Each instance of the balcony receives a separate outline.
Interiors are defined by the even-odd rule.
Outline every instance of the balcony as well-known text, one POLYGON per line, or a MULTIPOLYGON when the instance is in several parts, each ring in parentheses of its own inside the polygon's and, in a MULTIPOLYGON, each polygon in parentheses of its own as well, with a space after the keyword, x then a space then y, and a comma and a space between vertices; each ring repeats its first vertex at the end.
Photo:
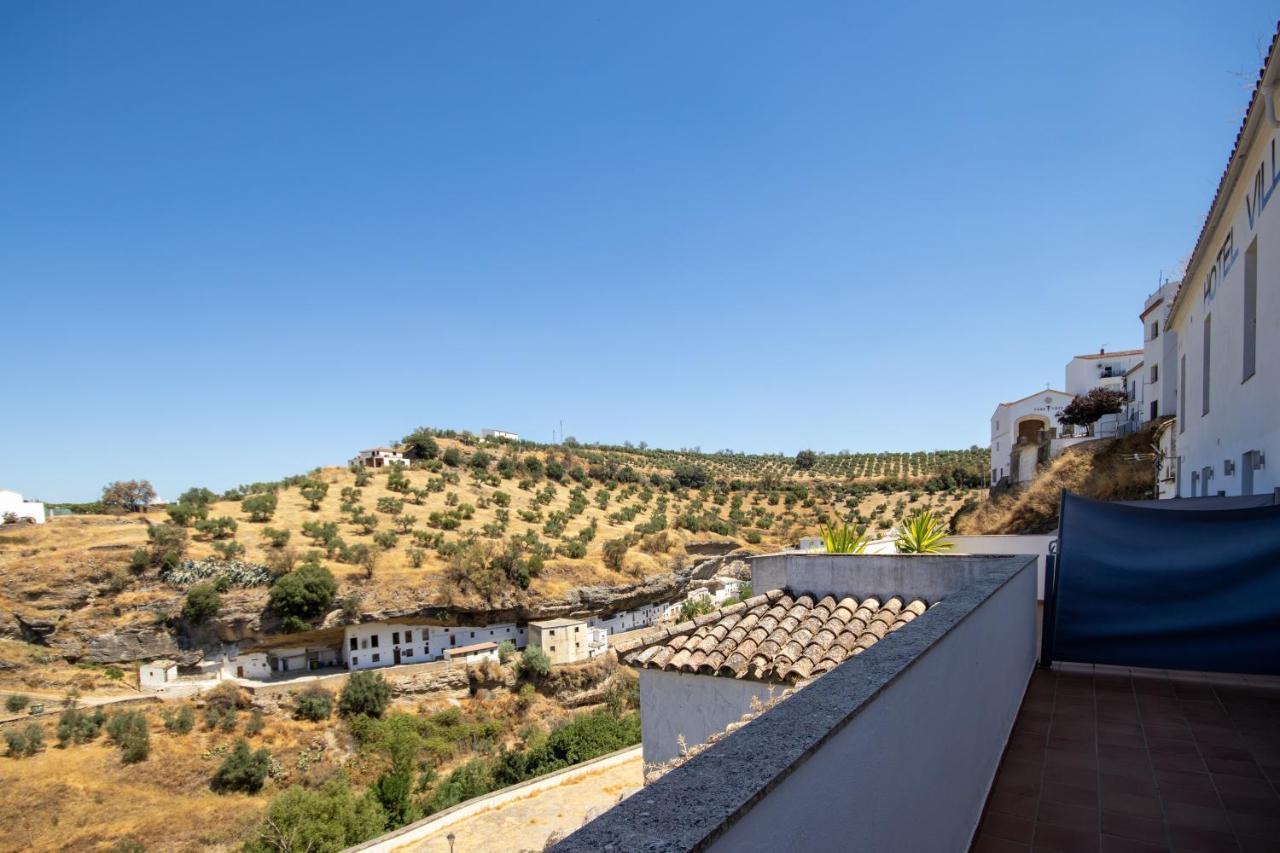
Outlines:
POLYGON ((790 555, 759 557, 753 566, 754 589, 802 589, 833 596, 898 595, 938 602, 906 628, 879 641, 699 751, 553 848, 557 851, 802 850, 964 850, 973 836, 1034 665, 1036 642, 1036 557, 790 555))

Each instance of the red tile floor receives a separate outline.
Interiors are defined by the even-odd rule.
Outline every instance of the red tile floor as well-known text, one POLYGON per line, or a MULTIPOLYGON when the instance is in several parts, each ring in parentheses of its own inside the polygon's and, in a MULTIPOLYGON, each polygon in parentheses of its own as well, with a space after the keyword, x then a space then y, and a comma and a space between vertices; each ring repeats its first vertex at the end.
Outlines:
POLYGON ((973 851, 1280 851, 1280 680, 1079 666, 1035 671, 1001 764, 973 846, 973 851))

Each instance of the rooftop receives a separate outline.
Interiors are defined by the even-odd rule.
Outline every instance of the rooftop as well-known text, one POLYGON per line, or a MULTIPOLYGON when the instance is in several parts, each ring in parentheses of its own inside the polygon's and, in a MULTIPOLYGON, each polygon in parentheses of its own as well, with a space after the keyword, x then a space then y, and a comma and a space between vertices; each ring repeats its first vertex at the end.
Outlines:
POLYGON ((1076 355, 1072 358, 1077 359, 1083 359, 1087 360, 1094 359, 1101 359, 1132 356, 1145 354, 1143 349, 1131 349, 1125 350, 1076 355))
POLYGON ((900 629, 925 612, 929 605, 918 598, 905 603, 902 597, 892 596, 882 603, 878 598, 823 597, 773 590, 673 627, 670 634, 650 643, 642 639, 614 647, 631 666, 790 684, 816 677, 836 667, 847 658, 859 655, 890 633, 900 629))
POLYGON ((527 626, 540 629, 547 628, 565 627, 585 624, 585 620, 562 617, 557 619, 534 621, 529 622, 527 626))
POLYGON ((461 653, 472 653, 491 650, 498 648, 497 643, 491 641, 487 641, 466 646, 451 648, 446 650, 449 654, 454 655, 461 653))

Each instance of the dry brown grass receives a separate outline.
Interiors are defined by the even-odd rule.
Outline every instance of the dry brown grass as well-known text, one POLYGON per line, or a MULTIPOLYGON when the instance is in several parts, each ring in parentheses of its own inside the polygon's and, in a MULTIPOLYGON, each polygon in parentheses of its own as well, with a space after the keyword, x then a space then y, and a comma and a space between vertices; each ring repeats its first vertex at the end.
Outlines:
POLYGON ((1061 494, 1065 490, 1098 500, 1137 500, 1151 497, 1154 480, 1153 462, 1132 462, 1123 457, 1128 454, 1149 453, 1151 449, 1151 431, 1145 430, 1121 439, 1092 442, 1070 448, 1041 471, 1025 489, 987 501, 956 519, 956 532, 964 534, 991 534, 1048 533, 1057 528, 1061 494))
MULTIPOLYGON (((200 851, 237 849, 272 795, 302 775, 295 767, 302 750, 318 737, 323 738, 327 725, 294 721, 280 714, 268 715, 263 733, 248 740, 254 748, 266 746, 289 776, 271 782, 257 795, 213 793, 208 784, 224 753, 240 734, 196 730, 184 737, 166 733, 155 710, 148 713, 151 724, 151 754, 146 761, 133 765, 122 764, 119 750, 102 737, 86 745, 57 748, 52 724, 47 726, 47 749, 27 759, 0 757, 0 784, 5 792, 5 805, 0 811, 0 850, 109 850, 120 839, 136 840, 148 850, 200 851)), ((330 748, 321 762, 331 769, 345 754, 330 748)))

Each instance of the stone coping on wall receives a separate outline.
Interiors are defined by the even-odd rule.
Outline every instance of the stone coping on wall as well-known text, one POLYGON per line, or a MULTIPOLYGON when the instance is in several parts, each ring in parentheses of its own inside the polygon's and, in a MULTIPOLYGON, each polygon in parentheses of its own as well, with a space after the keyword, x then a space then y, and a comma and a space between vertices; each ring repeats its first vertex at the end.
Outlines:
MULTIPOLYGON (((1035 571, 1035 557, 1021 555, 983 557, 984 567, 912 624, 912 630, 899 632, 823 676, 744 726, 674 769, 556 845, 555 853, 583 853, 641 851, 648 853, 672 853, 704 849, 869 705, 881 692, 1021 571, 1035 571)), ((939 570, 949 562, 952 558, 937 561, 939 570)), ((926 557, 907 558, 934 561, 926 557)))

